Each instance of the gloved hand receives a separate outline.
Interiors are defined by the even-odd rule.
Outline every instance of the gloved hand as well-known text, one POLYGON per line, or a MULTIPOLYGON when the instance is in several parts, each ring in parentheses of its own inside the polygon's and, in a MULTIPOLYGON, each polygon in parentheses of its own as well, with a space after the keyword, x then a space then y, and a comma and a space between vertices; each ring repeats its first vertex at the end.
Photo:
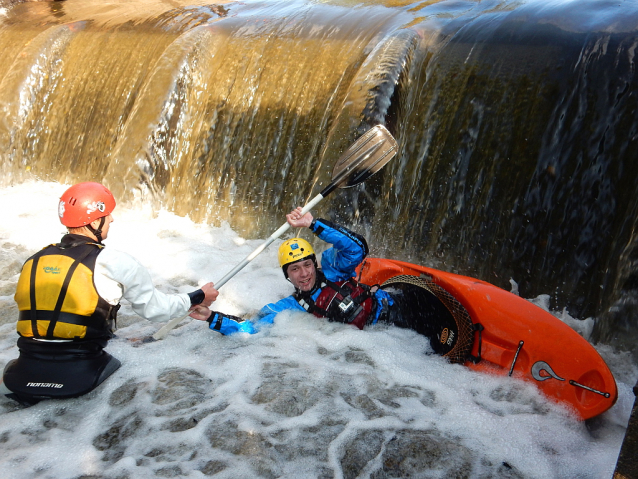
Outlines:
POLYGON ((210 307, 213 302, 217 299, 219 292, 214 288, 214 284, 210 282, 201 287, 201 288, 193 292, 187 293, 189 297, 191 302, 191 306, 201 305, 206 307, 210 307))
POLYGON ((225 314, 220 312, 212 311, 210 316, 207 320, 210 324, 209 328, 219 332, 224 335, 230 335, 239 332, 243 332, 251 334, 255 334, 257 332, 251 322, 235 316, 225 314))

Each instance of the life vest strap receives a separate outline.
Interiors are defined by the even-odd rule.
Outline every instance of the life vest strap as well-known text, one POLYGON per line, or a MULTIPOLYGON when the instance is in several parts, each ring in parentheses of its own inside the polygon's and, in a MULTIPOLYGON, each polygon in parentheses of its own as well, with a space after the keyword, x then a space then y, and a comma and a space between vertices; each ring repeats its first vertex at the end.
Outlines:
POLYGON ((31 284, 29 295, 30 293, 30 318, 33 337, 41 338, 41 337, 38 331, 37 322, 36 290, 33 286, 36 280, 36 275, 39 256, 35 256, 33 261, 30 276, 30 286, 31 284))
MULTIPOLYGON (((81 254, 72 264, 69 268, 62 285, 55 308, 53 312, 53 316, 51 320, 45 338, 50 339, 54 337, 54 333, 55 327, 59 319, 61 311, 71 279, 75 271, 80 264, 93 250, 92 248, 86 248, 86 251, 81 254)), ((31 286, 33 291, 35 289, 35 281, 31 286)))
MULTIPOLYGON (((43 310, 36 311, 38 321, 47 321, 51 322, 55 321, 75 325, 87 325, 87 320, 91 320, 92 316, 83 316, 75 313, 50 311, 43 310)), ((18 314, 18 321, 31 321, 31 311, 20 311, 18 314)), ((98 326, 104 319, 95 318, 95 326, 98 326)), ((44 338, 41 336, 33 336, 42 339, 52 339, 50 338, 44 338)))
POLYGON ((356 319, 359 314, 364 310, 363 304, 366 300, 370 299, 373 295, 369 286, 359 283, 353 278, 349 278, 340 285, 327 279, 322 275, 320 287, 322 290, 327 287, 331 289, 334 293, 328 305, 325 309, 317 305, 316 302, 309 293, 303 294, 295 293, 294 297, 305 310, 319 317, 323 317, 327 318, 331 321, 350 323, 356 319), (353 298, 351 294, 358 289, 360 290, 359 294, 353 298), (339 301, 333 305, 334 300, 339 301), (351 287, 345 287, 346 284, 351 287))

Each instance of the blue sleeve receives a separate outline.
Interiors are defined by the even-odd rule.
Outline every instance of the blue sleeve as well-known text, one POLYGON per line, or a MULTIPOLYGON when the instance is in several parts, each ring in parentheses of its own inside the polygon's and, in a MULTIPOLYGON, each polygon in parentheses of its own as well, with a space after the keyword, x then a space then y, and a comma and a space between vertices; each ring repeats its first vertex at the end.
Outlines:
POLYGON ((379 318, 382 311, 390 306, 394 305, 394 301, 391 295, 382 289, 378 289, 375 293, 374 296, 377 306, 375 316, 373 319, 372 324, 376 324, 379 318))
POLYGON ((276 315, 282 311, 294 309, 304 311, 303 307, 295 300, 293 296, 289 296, 280 300, 275 303, 271 303, 263 307, 259 312, 256 317, 251 320, 242 320, 241 318, 216 312, 214 312, 209 320, 210 325, 209 328, 219 332, 224 335, 228 335, 240 332, 255 334, 259 331, 261 327, 272 324, 276 315))
POLYGON ((276 315, 285 310, 296 310, 305 311, 301 305, 296 301, 292 295, 275 302, 268 304, 261 309, 255 321, 254 325, 258 331, 261 326, 272 324, 276 315))
POLYGON ((258 332, 251 321, 245 320, 235 316, 230 315, 226 315, 222 313, 213 311, 211 316, 208 321, 209 323, 209 329, 219 332, 223 335, 228 335, 243 332, 251 334, 258 332))
POLYGON ((332 247, 322 253, 321 264, 324 275, 331 281, 337 281, 346 280, 354 276, 356 267, 361 263, 368 253, 368 247, 365 239, 361 236, 331 222, 321 219, 316 219, 311 227, 313 232, 322 240, 333 245, 332 247))

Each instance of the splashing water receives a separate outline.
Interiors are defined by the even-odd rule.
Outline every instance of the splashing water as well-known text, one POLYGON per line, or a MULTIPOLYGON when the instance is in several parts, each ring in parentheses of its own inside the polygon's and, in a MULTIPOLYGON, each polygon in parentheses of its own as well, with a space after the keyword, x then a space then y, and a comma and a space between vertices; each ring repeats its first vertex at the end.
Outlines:
MULTIPOLYGON (((3 478, 151 477, 378 477, 457 477, 590 478, 611 477, 633 401, 631 389, 638 375, 627 356, 604 346, 598 348, 616 375, 620 395, 618 403, 608 412, 586 424, 573 419, 568 412, 545 400, 534 387, 510 378, 484 376, 429 354, 428 341, 412 331, 380 326, 361 331, 299 313, 282 313, 272 327, 254 336, 223 337, 207 329, 205 322, 186 321, 163 342, 142 342, 160 327, 137 317, 125 303, 120 311, 119 330, 107 349, 124 365, 96 390, 81 398, 43 402, 23 410, 7 400, 0 400, 0 436, 3 478)), ((220 278, 261 242, 244 240, 227 226, 211 227, 162 211, 156 216, 142 204, 117 206, 107 246, 129 252, 149 268, 158 288, 168 293, 192 291, 199 283, 220 278)), ((12 298, 22 261, 46 244, 57 241, 63 230, 56 217, 57 199, 66 187, 57 183, 31 182, 0 190, 0 368, 17 355, 15 326, 16 308, 12 298)), ((290 293, 290 285, 282 278, 273 246, 223 287, 215 308, 235 315, 249 312, 290 293)), ((555 315, 572 326, 584 324, 563 311, 555 315)), ((548 305, 547 296, 533 300, 542 307, 548 305)))

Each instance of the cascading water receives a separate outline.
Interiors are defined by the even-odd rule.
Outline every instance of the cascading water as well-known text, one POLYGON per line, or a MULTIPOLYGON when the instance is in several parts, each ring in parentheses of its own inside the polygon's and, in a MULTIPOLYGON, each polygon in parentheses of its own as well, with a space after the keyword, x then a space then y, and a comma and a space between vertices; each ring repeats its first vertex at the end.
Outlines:
MULTIPOLYGON (((123 366, 96 390, 80 398, 43 402, 25 410, 0 397, 3 477, 266 477, 611 477, 629 415, 638 371, 626 352, 638 339, 637 220, 635 144, 637 138, 635 57, 638 9, 634 1, 365 0, 293 1, 257 0, 211 4, 201 0, 71 0, 51 2, 0 1, 0 247, 0 368, 17 356, 14 293, 22 263, 60 227, 51 211, 63 182, 101 180, 115 192, 119 202, 107 247, 128 251, 149 268, 160 291, 190 292, 199 281, 216 281, 268 235, 283 222, 283 214, 324 188, 338 155, 371 124, 385 123, 399 141, 400 155, 363 185, 333 193, 313 213, 339 221, 367 235, 372 253, 472 275, 508 288, 513 277, 522 295, 548 310, 550 294, 555 315, 589 338, 591 330, 618 383, 619 399, 614 407, 585 426, 532 387, 513 378, 482 375, 429 354, 425 339, 412 331, 380 325, 361 331, 301 314, 281 314, 273 326, 249 338, 217 335, 200 322, 183 322, 164 342, 145 342, 159 327, 139 319, 125 301, 120 311, 118 335, 107 346, 123 366)), ((263 254, 224 287, 214 307, 230 314, 243 314, 290 293, 272 251, 263 254)))
POLYGON ((105 182, 122 200, 142 199, 210 224, 225 221, 242 234, 255 237, 270 233, 290 206, 301 203, 326 182, 337 155, 371 123, 387 123, 401 144, 400 157, 377 177, 357 189, 336 194, 317 211, 366 231, 374 253, 434 264, 442 268, 480 277, 506 288, 514 277, 524 297, 551 292, 557 307, 566 306, 575 316, 603 315, 597 326, 597 338, 629 345, 636 337, 633 258, 636 209, 636 81, 634 55, 638 42, 636 5, 625 3, 613 8, 603 2, 579 2, 577 15, 569 2, 345 2, 250 2, 207 5, 202 2, 141 1, 136 9, 126 2, 68 2, 8 3, 0 18, 0 40, 4 60, 0 66, 0 163, 5 184, 18 183, 32 177, 67 182, 91 179, 105 182))

